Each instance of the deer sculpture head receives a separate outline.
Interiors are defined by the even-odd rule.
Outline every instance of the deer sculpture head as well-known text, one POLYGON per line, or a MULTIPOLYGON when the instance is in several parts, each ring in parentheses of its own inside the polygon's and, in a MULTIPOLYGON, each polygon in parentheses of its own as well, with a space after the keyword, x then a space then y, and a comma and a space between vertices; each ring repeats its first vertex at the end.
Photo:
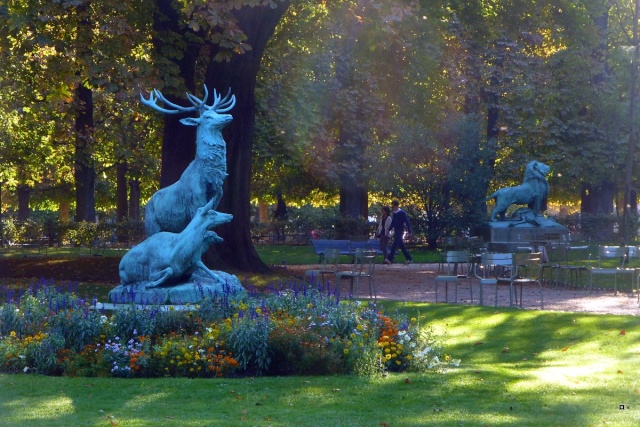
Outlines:
POLYGON ((223 97, 214 90, 213 102, 210 106, 206 104, 209 93, 206 85, 204 85, 204 97, 200 99, 190 93, 186 93, 187 98, 192 106, 186 107, 170 102, 164 97, 160 91, 154 89, 149 95, 148 100, 141 94, 141 102, 157 111, 169 114, 175 114, 189 112, 199 112, 199 117, 195 118, 191 117, 180 119, 181 123, 188 126, 197 126, 197 142, 210 143, 209 139, 214 136, 229 123, 232 121, 232 116, 226 113, 232 109, 235 105, 236 100, 230 89, 224 97, 223 97), (165 107, 160 107, 157 102, 158 100, 163 102, 165 107))

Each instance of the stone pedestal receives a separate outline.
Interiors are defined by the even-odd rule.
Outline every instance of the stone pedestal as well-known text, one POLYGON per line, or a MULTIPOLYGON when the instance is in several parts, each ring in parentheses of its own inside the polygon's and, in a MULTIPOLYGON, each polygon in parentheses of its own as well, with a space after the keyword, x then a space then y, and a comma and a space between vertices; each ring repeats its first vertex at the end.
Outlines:
POLYGON ((188 282, 169 286, 160 286, 153 288, 145 288, 145 284, 118 286, 109 292, 109 301, 118 304, 130 303, 150 305, 169 304, 195 304, 200 302, 205 298, 238 297, 246 295, 246 291, 236 276, 220 271, 214 271, 224 283, 216 282, 209 276, 201 272, 194 273, 188 282))
POLYGON ((531 242, 540 241, 555 241, 561 243, 569 243, 569 230, 551 219, 538 214, 537 216, 530 213, 526 216, 497 221, 493 221, 485 223, 475 228, 473 235, 482 237, 487 244, 489 251, 494 252, 516 252, 519 247, 526 247, 530 246, 531 242))

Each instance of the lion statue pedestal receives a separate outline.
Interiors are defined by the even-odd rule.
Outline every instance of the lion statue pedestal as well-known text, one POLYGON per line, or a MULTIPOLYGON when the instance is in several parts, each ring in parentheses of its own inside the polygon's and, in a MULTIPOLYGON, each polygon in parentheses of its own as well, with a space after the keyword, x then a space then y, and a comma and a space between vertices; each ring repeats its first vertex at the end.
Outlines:
POLYGON ((545 176, 552 170, 549 166, 537 161, 532 161, 527 164, 522 184, 514 187, 501 188, 486 198, 485 202, 494 199, 496 204, 491 213, 491 220, 475 228, 473 235, 482 237, 492 251, 516 252, 518 247, 527 246, 534 241, 546 241, 550 235, 560 242, 568 242, 568 229, 542 214, 547 208, 547 201, 549 186, 545 176), (513 205, 527 205, 527 207, 517 209, 509 218, 505 218, 506 211, 513 205))

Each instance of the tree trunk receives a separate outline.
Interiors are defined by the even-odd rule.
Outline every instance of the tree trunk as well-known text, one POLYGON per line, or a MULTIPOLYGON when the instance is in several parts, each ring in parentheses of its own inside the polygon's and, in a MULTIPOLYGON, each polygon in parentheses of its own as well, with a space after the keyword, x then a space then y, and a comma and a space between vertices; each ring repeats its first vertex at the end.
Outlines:
POLYGON ((4 182, 0 180, 0 247, 5 247, 4 231, 2 219, 2 191, 4 183, 4 182))
POLYGON ((117 216, 116 218, 119 223, 128 216, 128 208, 127 185, 127 180, 126 176, 127 170, 127 165, 126 161, 121 161, 116 166, 116 191, 117 201, 116 212, 117 216))
POLYGON ((32 190, 29 186, 25 185, 20 185, 17 187, 18 205, 18 211, 17 220, 22 222, 28 220, 30 215, 29 203, 30 195, 32 190))
POLYGON ((70 203, 66 200, 61 200, 59 207, 58 218, 59 222, 68 222, 70 218, 70 203))
MULTIPOLYGON (((196 127, 186 126, 180 123, 180 119, 187 117, 183 114, 164 114, 164 121, 160 186, 162 189, 176 182, 195 156, 196 127)), ((198 35, 181 24, 181 17, 173 7, 174 2, 170 0, 158 0, 153 27, 158 36, 153 38, 153 44, 159 58, 165 58, 164 49, 176 50, 181 48, 170 44, 177 33, 193 41, 199 40, 198 35)), ((182 51, 180 56, 169 58, 179 69, 179 75, 190 92, 195 94, 195 69, 196 61, 202 48, 202 43, 196 42, 190 42, 182 51)), ((170 75, 164 75, 166 90, 162 93, 168 100, 180 105, 185 105, 186 101, 182 95, 178 96, 177 88, 171 87, 170 82, 176 78, 170 75)))
POLYGON ((210 91, 214 88, 224 94, 230 87, 237 98, 236 105, 230 113, 234 118, 226 131, 228 177, 224 185, 224 193, 218 208, 219 211, 233 214, 234 220, 217 228, 216 232, 224 238, 224 243, 217 245, 213 245, 206 258, 209 263, 221 260, 230 266, 247 271, 264 272, 269 269, 261 260, 254 248, 250 232, 250 186, 255 115, 255 86, 257 74, 265 47, 275 28, 289 5, 289 1, 277 3, 277 7, 245 7, 235 12, 239 27, 248 35, 246 42, 253 48, 241 55, 234 55, 229 62, 218 62, 213 59, 217 51, 214 47, 206 75, 206 83, 210 91))
POLYGON ((339 211, 343 216, 351 218, 368 218, 368 187, 365 179, 359 180, 345 174, 345 176, 341 176, 340 183, 340 195, 339 211))
MULTIPOLYGON (((92 90, 86 80, 88 76, 83 75, 78 71, 77 76, 78 80, 75 92, 74 106, 76 115, 75 126, 75 164, 74 177, 76 188, 76 221, 86 221, 95 222, 96 218, 95 203, 95 185, 96 175, 93 157, 93 134, 94 126, 92 90)), ((90 2, 84 2, 75 8, 80 19, 76 31, 76 50, 77 60, 89 68, 92 62, 92 42, 93 38, 90 14, 90 2)))
POLYGON ((628 244, 629 240, 633 240, 631 229, 631 215, 638 210, 631 211, 632 201, 633 166, 636 148, 638 144, 638 132, 636 124, 636 104, 638 95, 637 82, 639 73, 640 49, 640 39, 638 21, 640 18, 640 0, 635 0, 634 9, 633 30, 632 37, 634 49, 631 65, 630 101, 629 106, 629 121, 630 125, 625 170, 624 197, 624 217, 622 235, 624 245, 628 244))
POLYGON ((140 181, 136 179, 129 180, 129 219, 140 220, 140 181))
POLYGON ((615 195, 615 184, 609 181, 607 181, 597 187, 586 184, 582 184, 581 197, 581 213, 597 215, 598 214, 613 214, 613 202, 615 195))
POLYGON ((92 136, 93 126, 93 114, 92 91, 81 84, 76 88, 76 103, 77 107, 75 129, 76 133, 75 150, 75 169, 74 174, 76 189, 76 221, 84 221, 95 222, 96 218, 95 203, 95 186, 96 174, 93 162, 92 136))

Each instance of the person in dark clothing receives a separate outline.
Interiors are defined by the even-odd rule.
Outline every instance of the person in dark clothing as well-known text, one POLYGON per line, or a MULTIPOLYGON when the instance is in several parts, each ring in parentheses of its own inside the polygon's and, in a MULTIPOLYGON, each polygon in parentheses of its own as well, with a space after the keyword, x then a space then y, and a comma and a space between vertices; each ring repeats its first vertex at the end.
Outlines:
POLYGON ((390 236, 391 230, 391 209, 387 206, 383 206, 381 209, 381 217, 377 231, 377 235, 380 239, 380 249, 383 254, 383 260, 387 262, 388 256, 388 248, 387 248, 390 236))
POLYGON ((406 259, 405 264, 409 264, 413 263, 413 259, 405 247, 403 239, 405 228, 407 229, 407 237, 410 238, 411 232, 411 226, 406 212, 399 208, 399 202, 395 200, 391 202, 393 214, 392 217, 391 228, 394 232, 393 242, 392 243, 389 256, 385 262, 387 264, 392 264, 395 255, 395 251, 399 248, 406 259))
POLYGON ((273 213, 273 224, 276 234, 278 240, 285 240, 285 224, 288 218, 286 205, 280 192, 276 193, 277 203, 276 208, 273 213))

